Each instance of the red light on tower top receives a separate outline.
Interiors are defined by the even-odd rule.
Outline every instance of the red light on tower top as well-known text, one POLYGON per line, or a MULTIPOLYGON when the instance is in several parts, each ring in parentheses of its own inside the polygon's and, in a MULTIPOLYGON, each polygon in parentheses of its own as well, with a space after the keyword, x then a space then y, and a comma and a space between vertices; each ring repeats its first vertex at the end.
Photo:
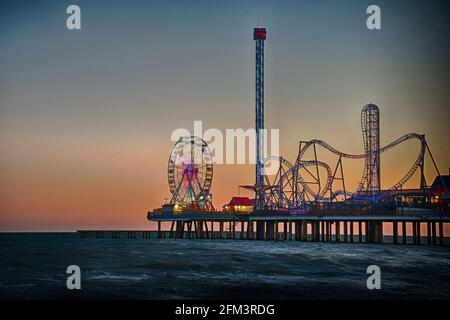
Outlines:
POLYGON ((254 38, 254 40, 265 40, 266 38, 266 28, 262 27, 258 27, 254 28, 254 34, 253 32, 254 38))

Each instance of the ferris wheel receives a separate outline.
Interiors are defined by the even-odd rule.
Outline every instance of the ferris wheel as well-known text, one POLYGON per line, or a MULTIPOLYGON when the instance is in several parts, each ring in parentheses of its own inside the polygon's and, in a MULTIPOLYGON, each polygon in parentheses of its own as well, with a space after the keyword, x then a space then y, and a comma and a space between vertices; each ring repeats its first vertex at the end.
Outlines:
POLYGON ((210 190, 212 182, 213 172, 213 164, 211 152, 207 144, 202 138, 195 136, 186 136, 180 138, 174 146, 171 152, 168 163, 168 183, 172 194, 171 203, 179 205, 183 207, 202 207, 207 206, 210 202, 210 190))

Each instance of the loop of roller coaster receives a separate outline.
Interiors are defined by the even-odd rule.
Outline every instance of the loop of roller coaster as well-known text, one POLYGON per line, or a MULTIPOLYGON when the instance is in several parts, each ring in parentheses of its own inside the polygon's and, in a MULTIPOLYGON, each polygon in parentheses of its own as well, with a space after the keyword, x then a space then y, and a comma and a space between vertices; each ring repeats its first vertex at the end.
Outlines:
MULTIPOLYGON (((425 153, 427 147, 426 143, 425 136, 414 133, 409 133, 397 139, 385 146, 374 152, 382 153, 387 151, 404 142, 415 139, 420 141, 421 146, 420 151, 414 163, 407 173, 403 176, 401 180, 391 187, 390 186, 389 190, 399 190, 413 175, 423 161, 425 153)), ((321 140, 315 139, 308 141, 305 145, 300 151, 297 158, 297 163, 303 163, 303 160, 301 160, 308 149, 313 145, 317 144, 326 149, 332 153, 338 156, 343 158, 356 159, 364 159, 370 157, 371 153, 357 154, 351 154, 342 152, 334 148, 326 142, 321 140)), ((359 184, 357 190, 357 194, 361 189, 362 185, 367 175, 364 175, 359 184)), ((325 194, 326 192, 329 190, 325 190, 325 194)))
MULTIPOLYGON (((346 198, 352 198, 365 199, 359 194, 367 178, 367 172, 363 173, 362 177, 355 192, 351 192, 346 190, 340 190, 332 191, 332 186, 335 179, 335 173, 333 174, 331 168, 327 163, 317 160, 302 160, 308 149, 317 145, 321 146, 340 158, 357 159, 366 159, 370 157, 372 153, 352 154, 341 152, 324 141, 315 139, 306 142, 299 152, 296 160, 296 164, 292 165, 285 159, 281 157, 268 157, 272 160, 277 160, 287 165, 287 169, 283 174, 279 176, 278 182, 275 186, 278 194, 278 198, 280 202, 287 203, 289 207, 296 207, 307 204, 304 194, 306 191, 316 201, 334 201, 338 196, 342 195, 346 198), (299 172, 300 170, 310 166, 323 167, 326 171, 326 181, 322 189, 319 183, 319 189, 317 192, 312 189, 299 172), (303 187, 303 194, 297 193, 294 198, 285 194, 284 186, 285 182, 290 179, 295 179, 293 185, 303 187), (325 197, 328 192, 330 192, 330 197, 325 197)), ((438 173, 439 172, 426 142, 424 135, 413 133, 409 133, 391 142, 373 153, 383 153, 395 147, 404 142, 411 140, 418 140, 420 143, 420 151, 414 163, 403 177, 395 184, 388 189, 390 191, 400 190, 407 181, 412 177, 420 166, 423 171, 423 164, 426 150, 429 154, 438 173)), ((378 195, 379 199, 383 198, 383 195, 378 195)))

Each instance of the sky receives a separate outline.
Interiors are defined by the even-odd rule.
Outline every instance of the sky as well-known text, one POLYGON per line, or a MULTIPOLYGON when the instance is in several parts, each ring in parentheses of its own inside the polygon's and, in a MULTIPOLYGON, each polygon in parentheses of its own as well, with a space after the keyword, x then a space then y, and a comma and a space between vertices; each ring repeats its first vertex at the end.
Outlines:
MULTIPOLYGON (((267 29, 265 48, 265 126, 280 129, 280 153, 289 160, 294 162, 300 140, 322 139, 338 149, 350 153, 361 153, 363 149, 360 122, 361 109, 368 103, 378 104, 380 111, 380 134, 382 146, 409 132, 424 134, 441 172, 447 173, 450 166, 449 121, 450 117, 449 6, 448 1, 365 1, 359 0, 331 1, 213 1, 188 0, 158 1, 7 1, 0 4, 0 231, 67 231, 90 228, 147 228, 146 212, 160 206, 170 195, 167 180, 167 161, 174 142, 170 139, 172 131, 178 128, 193 129, 194 120, 202 120, 204 128, 233 129, 254 127, 254 44, 252 30, 259 20, 267 29), (373 3, 381 7, 381 30, 368 30, 366 8, 373 3), (81 8, 81 30, 68 30, 66 8, 75 3, 81 8)), ((219 209, 234 195, 250 195, 238 190, 238 185, 254 184, 254 167, 250 165, 215 165, 212 190, 214 206, 219 209)), ((415 160, 419 150, 418 142, 408 142, 382 156, 382 188, 390 187, 404 175, 415 160)), ((350 189, 355 188, 364 163, 350 160, 345 165, 346 181, 350 189)), ((427 182, 431 183, 436 174, 429 160, 426 165, 427 182)), ((415 176, 408 186, 416 187, 419 178, 415 176)), ((323 151, 319 151, 322 159, 332 159, 323 151)))

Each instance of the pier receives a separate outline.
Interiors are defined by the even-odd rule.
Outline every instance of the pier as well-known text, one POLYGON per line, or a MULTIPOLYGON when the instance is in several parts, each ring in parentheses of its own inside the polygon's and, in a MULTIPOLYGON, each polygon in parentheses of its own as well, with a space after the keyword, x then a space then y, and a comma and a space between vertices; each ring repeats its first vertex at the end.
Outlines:
POLYGON ((81 239, 91 238, 102 239, 211 239, 295 241, 312 242, 361 243, 383 244, 382 243, 427 245, 445 245, 444 225, 450 223, 450 214, 422 216, 418 215, 398 216, 366 216, 281 215, 259 216, 244 214, 201 214, 197 213, 187 214, 148 214, 148 220, 157 222, 157 230, 77 230, 81 239), (385 235, 383 232, 385 225, 392 225, 392 235, 385 235), (162 222, 169 223, 170 227, 164 230, 162 222))
POLYGON ((260 215, 215 213, 207 214, 198 213, 168 214, 154 214, 150 212, 148 216, 148 220, 157 222, 158 228, 156 232, 157 238, 180 239, 222 239, 245 240, 271 240, 321 242, 366 243, 380 244, 384 243, 403 244, 415 244, 444 245, 444 225, 450 222, 450 214, 404 215, 361 215, 353 216, 341 215, 260 215), (392 236, 386 236, 383 232, 385 225, 392 225, 392 236), (163 222, 170 224, 170 229, 163 230, 162 226, 163 222))
POLYGON ((157 231, 143 230, 77 230, 81 238, 86 238, 93 234, 98 239, 135 239, 139 238, 146 239, 211 239, 295 241, 314 242, 363 243, 383 244, 382 243, 426 245, 445 245, 444 226, 450 222, 450 214, 414 215, 360 215, 356 216, 326 215, 271 215, 225 214, 221 213, 207 214, 198 213, 168 214, 156 214, 148 213, 148 219, 157 223, 157 231), (384 235, 384 227, 389 225, 392 227, 392 235, 384 235), (170 224, 169 228, 163 229, 163 223, 170 224))

